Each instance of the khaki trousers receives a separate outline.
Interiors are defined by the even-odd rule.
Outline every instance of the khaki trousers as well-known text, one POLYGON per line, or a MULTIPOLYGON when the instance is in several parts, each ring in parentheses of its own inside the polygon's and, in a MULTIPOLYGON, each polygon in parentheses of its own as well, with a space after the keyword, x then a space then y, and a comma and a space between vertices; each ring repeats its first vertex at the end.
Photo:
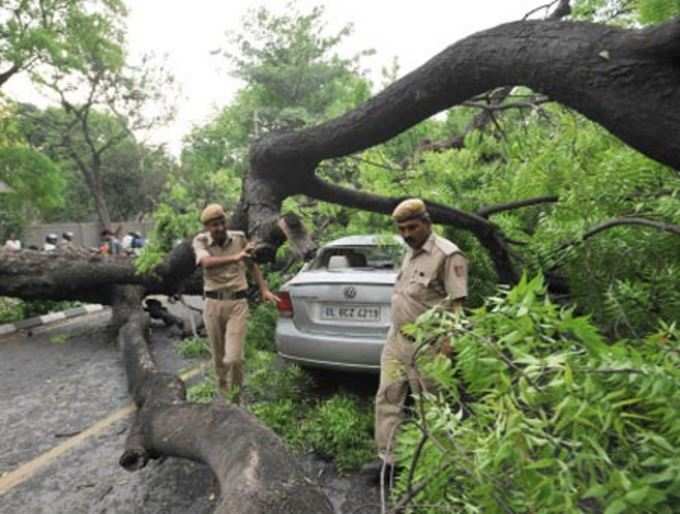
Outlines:
POLYGON ((234 387, 239 387, 243 384, 244 350, 244 343, 246 332, 246 325, 249 311, 247 300, 243 299, 233 300, 219 300, 206 298, 203 316, 206 329, 212 350, 212 354, 218 386, 223 394, 227 393, 234 387))
POLYGON ((381 358, 380 382, 375 402, 375 440, 380 458, 392 465, 394 461, 393 451, 399 426, 404 418, 404 404, 407 397, 409 385, 413 393, 419 393, 424 389, 429 391, 431 384, 418 375, 413 360, 417 345, 409 340, 392 327, 388 334, 381 358))

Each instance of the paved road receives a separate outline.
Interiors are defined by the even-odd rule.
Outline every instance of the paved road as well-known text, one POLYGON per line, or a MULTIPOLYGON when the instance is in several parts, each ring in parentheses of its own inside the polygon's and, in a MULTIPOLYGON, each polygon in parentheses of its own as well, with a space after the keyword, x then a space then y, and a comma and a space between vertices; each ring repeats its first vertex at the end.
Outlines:
MULTIPOLYGON (((0 514, 93 514, 212 513, 216 489, 210 472, 206 467, 175 459, 152 463, 139 473, 127 473, 117 463, 132 415, 123 370, 112 334, 106 328, 110 313, 101 313, 58 326, 42 329, 31 337, 19 334, 0 339, 0 442, 0 514)), ((196 364, 184 362, 179 358, 165 336, 154 347, 160 365, 167 369, 179 370, 196 364)))
MULTIPOLYGON (((107 329, 110 313, 104 312, 36 330, 30 337, 23 333, 0 338, 0 508, 0 514, 212 514, 219 491, 209 469, 205 466, 178 459, 151 462, 144 470, 133 474, 125 471, 117 464, 133 412, 126 389, 125 378, 114 336, 107 329)), ((309 477, 318 478, 340 514, 368 514, 376 511, 371 508, 361 509, 357 506, 376 502, 377 491, 365 488, 361 477, 340 478, 323 462, 309 456, 302 461, 309 477)), ((153 331, 153 350, 160 367, 181 373, 196 367, 201 363, 182 360, 174 349, 178 341, 169 337, 166 329, 158 328, 153 331)), ((357 389, 372 390, 374 379, 368 379, 368 385, 357 389)), ((200 373, 195 373, 193 379, 200 379, 200 373)))

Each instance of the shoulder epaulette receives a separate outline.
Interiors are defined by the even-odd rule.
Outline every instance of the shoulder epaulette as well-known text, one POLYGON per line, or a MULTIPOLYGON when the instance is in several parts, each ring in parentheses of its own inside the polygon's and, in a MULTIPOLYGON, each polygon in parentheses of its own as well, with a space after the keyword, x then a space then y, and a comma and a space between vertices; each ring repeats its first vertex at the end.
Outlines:
POLYGON ((456 253, 462 253, 460 249, 456 245, 450 241, 442 237, 436 236, 435 239, 435 246, 440 250, 447 256, 452 255, 456 253))

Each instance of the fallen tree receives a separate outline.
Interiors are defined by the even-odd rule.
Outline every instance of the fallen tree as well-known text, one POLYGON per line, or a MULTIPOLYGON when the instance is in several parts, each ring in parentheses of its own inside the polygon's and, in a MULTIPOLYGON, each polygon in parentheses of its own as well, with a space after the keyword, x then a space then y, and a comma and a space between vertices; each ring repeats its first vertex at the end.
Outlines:
POLYGON ((163 456, 181 457, 208 464, 220 484, 221 498, 215 513, 263 514, 267 513, 296 514, 304 512, 331 513, 332 508, 327 498, 313 483, 307 480, 278 437, 244 410, 236 406, 217 403, 211 406, 186 402, 184 383, 176 376, 158 370, 148 347, 148 318, 139 307, 143 292, 138 286, 115 287, 114 318, 126 320, 119 332, 118 338, 126 370, 129 391, 138 409, 126 440, 125 450, 120 459, 121 466, 130 471, 141 469, 152 458, 163 456))
MULTIPOLYGON (((581 113, 610 131, 631 146, 658 161, 680 170, 680 140, 666 136, 680 131, 680 21, 676 19, 656 27, 640 30, 631 30, 597 24, 546 20, 509 23, 471 36, 451 46, 362 105, 340 117, 318 126, 297 131, 264 136, 251 146, 250 165, 237 215, 249 229, 250 233, 269 247, 261 258, 272 258, 278 245, 270 235, 285 197, 300 194, 342 205, 387 214, 402 198, 387 198, 326 183, 316 175, 317 166, 323 160, 349 155, 383 142, 438 112, 498 87, 523 85, 581 113)), ((438 206, 430 202, 435 222, 448 224, 473 233, 490 254, 501 282, 514 282, 518 276, 504 237, 498 227, 478 216, 461 212, 450 206, 438 206)))
MULTIPOLYGON (((549 21, 524 21, 500 26, 461 40, 353 111, 317 127, 265 136, 251 146, 250 167, 231 226, 246 230, 258 243, 257 260, 271 261, 286 237, 296 242, 301 256, 310 256, 314 247, 295 222, 282 228, 281 206, 284 198, 301 193, 324 201, 388 214, 401 198, 386 198, 324 182, 314 172, 322 160, 351 154, 385 141, 438 112, 500 86, 524 85, 583 114, 647 155, 680 170, 680 139, 666 136, 680 131, 680 19, 651 29, 628 30, 596 24, 549 21)), ((4 254, 0 256, 0 295, 31 299, 74 299, 113 304, 131 393, 139 408, 120 463, 130 470, 142 468, 149 459, 169 454, 208 463, 218 478, 223 493, 218 513, 237 512, 332 512, 329 503, 316 488, 308 483, 287 455, 279 440, 238 407, 204 407, 186 403, 182 383, 174 376, 158 371, 146 344, 147 321, 139 306, 144 294, 200 291, 191 247, 185 243, 173 249, 166 261, 149 274, 138 274, 129 260, 75 255, 4 254)), ((499 210, 487 206, 477 214, 428 202, 435 222, 449 224, 473 233, 490 253, 501 282, 514 282, 518 275, 502 231, 487 218, 499 210)), ((519 199, 515 208, 538 202, 519 199)))

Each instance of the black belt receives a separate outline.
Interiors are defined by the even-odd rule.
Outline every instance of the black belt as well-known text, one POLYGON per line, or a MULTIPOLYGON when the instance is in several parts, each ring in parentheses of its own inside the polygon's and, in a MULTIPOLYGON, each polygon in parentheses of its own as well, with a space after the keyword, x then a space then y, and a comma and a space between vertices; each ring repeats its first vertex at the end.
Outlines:
POLYGON ((220 300, 232 300, 243 299, 247 298, 247 290, 234 291, 218 290, 216 291, 205 291, 204 296, 208 298, 220 300))

